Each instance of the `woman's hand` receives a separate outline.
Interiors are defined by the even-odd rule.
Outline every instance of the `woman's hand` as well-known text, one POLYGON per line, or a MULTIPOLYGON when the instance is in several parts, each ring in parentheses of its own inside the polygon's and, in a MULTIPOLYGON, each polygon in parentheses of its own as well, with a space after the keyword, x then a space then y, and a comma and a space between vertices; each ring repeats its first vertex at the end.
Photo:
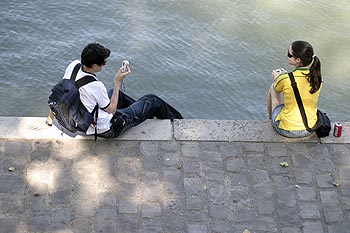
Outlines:
POLYGON ((273 70, 271 75, 274 81, 276 80, 278 76, 282 74, 288 72, 284 69, 282 68, 278 68, 280 69, 273 70))

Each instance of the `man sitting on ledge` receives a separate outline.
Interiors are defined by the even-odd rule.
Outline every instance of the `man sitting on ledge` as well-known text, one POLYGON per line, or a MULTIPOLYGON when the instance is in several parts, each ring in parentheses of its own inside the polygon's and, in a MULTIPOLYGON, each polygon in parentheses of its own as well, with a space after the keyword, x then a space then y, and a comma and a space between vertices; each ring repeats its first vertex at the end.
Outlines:
MULTIPOLYGON (((114 88, 108 92, 105 86, 102 82, 97 80, 96 73, 101 71, 106 64, 110 53, 109 49, 97 43, 89 43, 83 50, 81 54, 81 61, 77 60, 73 61, 67 68, 63 78, 68 79, 70 78, 74 68, 77 64, 81 62, 81 67, 76 76, 76 81, 88 75, 93 75, 97 81, 91 82, 79 88, 80 99, 83 104, 90 113, 92 112, 97 103, 99 105, 97 123, 97 136, 107 138, 113 138, 117 137, 122 133, 148 119, 156 118, 161 119, 183 119, 182 115, 174 108, 156 95, 150 94, 144 96, 136 101, 124 93, 119 90, 123 80, 132 72, 129 66, 126 71, 121 68, 117 71, 114 83, 114 88)), ((47 120, 47 125, 52 125, 54 116, 51 111, 47 120)), ((95 133, 95 128, 91 124, 86 133, 87 135, 91 135, 95 133)))

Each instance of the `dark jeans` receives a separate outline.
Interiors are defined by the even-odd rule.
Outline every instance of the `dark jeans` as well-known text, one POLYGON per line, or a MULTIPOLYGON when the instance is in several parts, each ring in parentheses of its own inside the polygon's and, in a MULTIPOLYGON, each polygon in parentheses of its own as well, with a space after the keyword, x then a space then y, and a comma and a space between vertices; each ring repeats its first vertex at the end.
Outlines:
MULTIPOLYGON (((112 126, 108 131, 98 135, 98 136, 106 138, 113 138, 117 137, 122 133, 135 126, 141 123, 147 119, 152 119, 155 117, 159 119, 183 119, 182 115, 174 108, 156 95, 150 94, 146 95, 142 97, 136 101, 124 93, 119 90, 119 96, 118 101, 117 110, 111 120, 112 126)), ((112 95, 113 89, 108 92, 110 99, 112 95)))

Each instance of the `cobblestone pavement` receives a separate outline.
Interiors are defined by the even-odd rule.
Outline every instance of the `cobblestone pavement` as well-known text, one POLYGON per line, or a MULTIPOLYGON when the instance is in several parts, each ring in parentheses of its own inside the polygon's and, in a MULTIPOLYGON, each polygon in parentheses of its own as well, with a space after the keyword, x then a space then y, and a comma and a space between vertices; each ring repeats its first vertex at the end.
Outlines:
POLYGON ((0 233, 25 232, 116 232, 120 233, 137 232, 177 232, 200 233, 224 232, 253 233, 268 232, 291 233, 341 233, 350 232, 350 144, 276 143, 213 142, 148 141, 98 141, 95 145, 93 141, 76 140, 30 141, 0 140, 0 233), (287 162, 288 166, 280 166, 282 162, 287 162))

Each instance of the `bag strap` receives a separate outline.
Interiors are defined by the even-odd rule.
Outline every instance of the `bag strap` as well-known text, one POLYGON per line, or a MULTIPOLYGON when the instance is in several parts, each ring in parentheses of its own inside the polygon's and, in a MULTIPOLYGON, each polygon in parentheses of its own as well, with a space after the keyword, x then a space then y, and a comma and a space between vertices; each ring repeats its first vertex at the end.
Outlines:
POLYGON ((75 66, 71 75, 70 80, 74 82, 76 78, 78 72, 81 66, 81 64, 79 63, 77 64, 75 65, 77 66, 75 66))
POLYGON ((85 76, 82 78, 76 81, 75 82, 78 89, 83 86, 91 82, 96 81, 97 81, 96 78, 90 75, 86 75, 88 76, 85 76))
POLYGON ((79 62, 74 68, 70 78, 71 81, 75 82, 77 88, 79 88, 91 82, 96 81, 96 78, 94 76, 90 75, 85 76, 82 78, 76 81, 75 80, 81 66, 81 65, 79 62))
POLYGON ((288 74, 291 81, 291 85, 293 89, 296 100, 302 117, 305 128, 306 126, 307 131, 312 132, 312 130, 308 125, 308 123, 305 111, 301 98, 294 76, 292 72, 288 73, 288 74))
MULTIPOLYGON (((84 76, 84 77, 76 81, 75 80, 78 72, 81 66, 81 65, 79 62, 74 68, 70 78, 71 81, 75 82, 75 84, 78 89, 83 86, 91 82, 96 81, 97 81, 95 77, 91 75, 84 76)), ((98 115, 98 109, 99 107, 97 103, 92 112, 92 115, 95 115, 93 124, 95 124, 95 142, 97 139, 97 127, 96 127, 98 115)))

